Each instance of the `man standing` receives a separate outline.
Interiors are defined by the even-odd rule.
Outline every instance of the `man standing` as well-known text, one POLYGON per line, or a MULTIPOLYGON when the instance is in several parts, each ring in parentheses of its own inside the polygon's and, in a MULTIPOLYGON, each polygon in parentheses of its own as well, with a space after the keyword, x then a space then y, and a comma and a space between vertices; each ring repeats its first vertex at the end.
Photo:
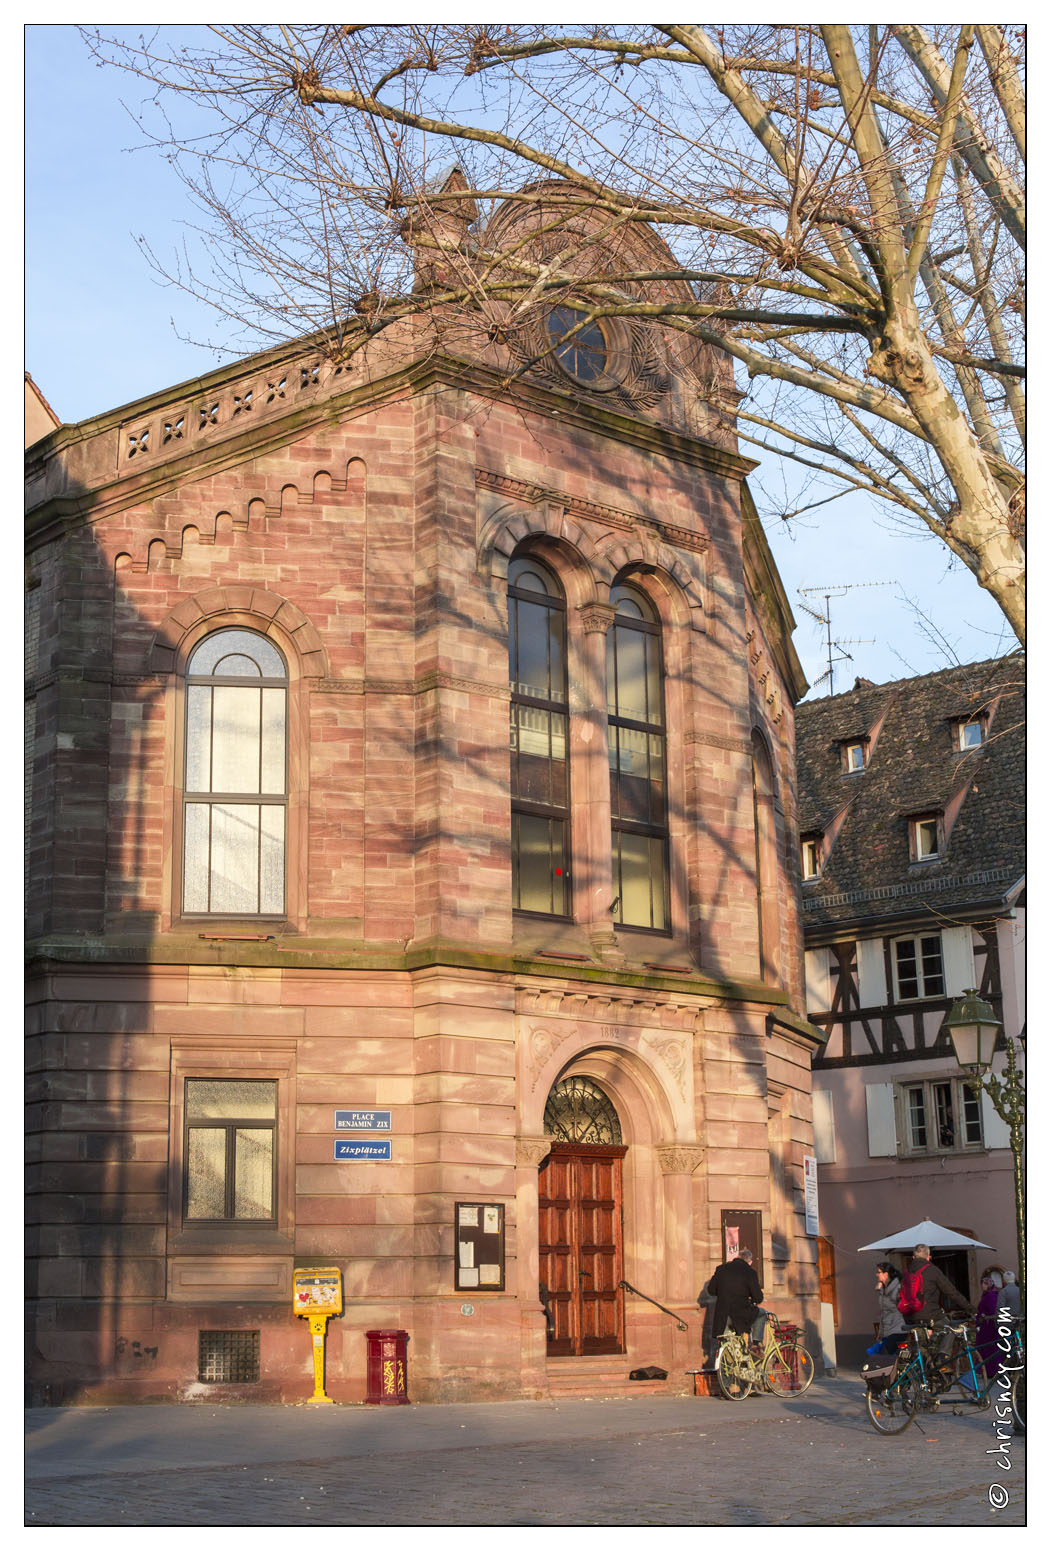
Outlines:
POLYGON ((763 1291, 754 1268, 752 1251, 746 1247, 735 1257, 719 1265, 707 1285, 707 1292, 716 1299, 712 1333, 717 1339, 728 1326, 738 1333, 751 1334, 753 1340, 761 1340, 766 1320, 765 1312, 759 1309, 763 1296, 763 1291))
POLYGON ((943 1319, 943 1313, 940 1299, 942 1295, 970 1316, 974 1316, 974 1309, 930 1259, 930 1246, 918 1243, 902 1278, 902 1289, 899 1301, 899 1308, 910 1325, 926 1324, 943 1319))

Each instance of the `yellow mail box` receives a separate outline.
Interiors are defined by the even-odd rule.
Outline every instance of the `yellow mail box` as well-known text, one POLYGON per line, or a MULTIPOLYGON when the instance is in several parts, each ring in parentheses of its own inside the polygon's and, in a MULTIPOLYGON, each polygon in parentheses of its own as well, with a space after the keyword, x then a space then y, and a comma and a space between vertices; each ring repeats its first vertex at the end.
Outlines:
POLYGON ((293 1272, 293 1307, 296 1314, 303 1317, 321 1315, 332 1316, 341 1314, 343 1307, 343 1291, 342 1274, 339 1268, 295 1268, 293 1272))

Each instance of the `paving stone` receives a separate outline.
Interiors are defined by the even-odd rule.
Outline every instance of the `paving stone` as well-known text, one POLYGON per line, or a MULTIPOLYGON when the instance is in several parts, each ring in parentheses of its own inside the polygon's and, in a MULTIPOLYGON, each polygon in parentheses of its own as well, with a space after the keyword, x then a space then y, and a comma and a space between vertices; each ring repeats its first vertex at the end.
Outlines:
POLYGON ((589 1401, 386 1408, 342 1407, 139 1407, 28 1412, 27 1523, 31 1526, 717 1526, 1023 1526, 1025 1439, 1012 1436, 999 1454, 991 1413, 927 1416, 897 1437, 881 1437, 869 1425, 856 1377, 821 1381, 797 1402, 766 1397, 736 1405, 716 1400, 589 1401))

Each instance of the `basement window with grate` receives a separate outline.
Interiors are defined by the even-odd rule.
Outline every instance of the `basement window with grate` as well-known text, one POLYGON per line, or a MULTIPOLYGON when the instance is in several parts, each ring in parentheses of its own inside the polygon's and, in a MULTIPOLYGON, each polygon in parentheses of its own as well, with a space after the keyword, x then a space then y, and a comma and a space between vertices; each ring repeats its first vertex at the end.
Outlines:
POLYGON ((260 1376, 260 1330, 199 1330, 198 1380, 202 1383, 233 1384, 257 1383, 260 1376))

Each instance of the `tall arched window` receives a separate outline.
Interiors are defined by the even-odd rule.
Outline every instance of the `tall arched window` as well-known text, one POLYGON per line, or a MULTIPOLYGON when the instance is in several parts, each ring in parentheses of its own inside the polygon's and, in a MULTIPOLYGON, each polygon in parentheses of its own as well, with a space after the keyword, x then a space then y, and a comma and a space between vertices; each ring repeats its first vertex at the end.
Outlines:
POLYGON ((287 818, 287 668, 273 643, 250 630, 225 629, 206 636, 194 650, 187 665, 184 796, 183 911, 187 914, 277 916, 284 915, 287 818))
POLYGON ((609 757, 611 776, 612 856, 615 925, 663 931, 669 931, 668 848, 665 742, 660 627, 655 609, 643 593, 628 585, 616 585, 610 592, 616 615, 607 639, 607 682, 609 757))
POLYGON ((775 979, 778 971, 777 847, 774 805, 775 791, 773 767, 765 741, 757 731, 752 732, 752 780, 755 845, 755 869, 760 977, 765 980, 775 979))
POLYGON ((553 574, 529 555, 511 561, 508 575, 509 666, 511 694, 510 723, 512 824, 512 881, 514 910, 562 918, 569 915, 569 805, 565 598, 553 574))

